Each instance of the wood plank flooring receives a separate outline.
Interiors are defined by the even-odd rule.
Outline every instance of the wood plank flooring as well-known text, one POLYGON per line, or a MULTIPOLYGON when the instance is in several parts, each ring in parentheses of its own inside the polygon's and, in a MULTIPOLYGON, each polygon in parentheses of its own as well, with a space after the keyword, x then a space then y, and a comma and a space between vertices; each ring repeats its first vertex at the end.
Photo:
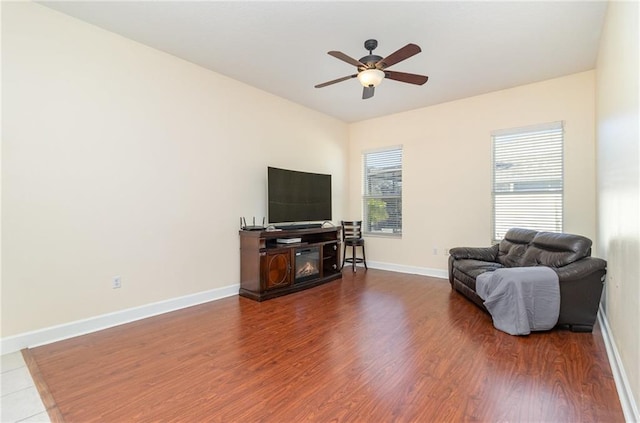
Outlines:
POLYGON ((446 280, 361 268, 355 275, 346 269, 342 279, 305 291, 259 303, 242 297, 232 297, 25 351, 46 395, 52 421, 79 422, 377 422, 624 422, 623 416, 599 327, 592 333, 574 333, 559 330, 517 337, 494 329, 490 317, 453 290, 446 280))

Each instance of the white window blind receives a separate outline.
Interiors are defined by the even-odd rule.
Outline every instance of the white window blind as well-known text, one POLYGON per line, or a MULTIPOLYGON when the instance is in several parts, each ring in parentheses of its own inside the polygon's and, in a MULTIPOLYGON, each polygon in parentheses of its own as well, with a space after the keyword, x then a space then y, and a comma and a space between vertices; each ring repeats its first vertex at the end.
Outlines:
POLYGON ((561 121, 537 126, 493 132, 493 241, 500 241, 509 228, 518 227, 544 231, 562 232, 563 224, 563 126, 561 121))
POLYGON ((369 234, 392 235, 398 236, 402 234, 402 147, 394 147, 389 149, 363 152, 363 188, 364 232, 369 234))

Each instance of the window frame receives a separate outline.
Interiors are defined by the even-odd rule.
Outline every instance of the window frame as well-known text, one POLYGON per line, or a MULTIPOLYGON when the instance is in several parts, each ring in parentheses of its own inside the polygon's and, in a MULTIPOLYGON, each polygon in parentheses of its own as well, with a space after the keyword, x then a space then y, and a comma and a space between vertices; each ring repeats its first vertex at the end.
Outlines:
MULTIPOLYGON (((401 238, 403 230, 402 219, 402 183, 404 160, 404 153, 402 144, 375 149, 363 150, 361 156, 361 173, 362 203, 363 235, 370 236, 394 238, 401 238), (400 158, 399 169, 400 174, 399 185, 397 180, 393 183, 399 187, 399 192, 391 194, 373 194, 369 193, 367 188, 369 179, 367 163, 367 159, 371 154, 390 153, 393 155, 399 154, 400 158), (369 211, 368 204, 371 199, 384 199, 386 198, 399 202, 399 212, 396 218, 399 222, 399 227, 390 228, 391 232, 381 231, 372 231, 368 213, 369 211)), ((388 160, 393 161, 393 157, 388 160)))
MULTIPOLYGON (((491 219, 491 237, 493 244, 501 241, 502 237, 497 233, 501 226, 498 222, 496 212, 496 197, 505 197, 518 194, 507 194, 508 192, 519 193, 523 196, 546 195, 552 199, 553 195, 560 195, 559 203, 560 213, 559 225, 556 223, 555 227, 544 227, 540 224, 541 220, 531 219, 528 224, 516 223, 512 227, 523 227, 541 231, 562 232, 564 227, 565 209, 565 163, 564 156, 565 130, 563 121, 555 121, 541 124, 491 131, 491 202, 492 206, 491 219), (552 156, 553 160, 559 160, 559 171, 560 183, 558 188, 551 189, 552 184, 546 189, 525 189, 500 192, 496 190, 497 183, 496 178, 496 138, 506 139, 520 137, 532 144, 535 137, 546 132, 550 134, 548 138, 559 137, 559 152, 552 156)), ((514 183, 518 183, 514 178, 514 183)))

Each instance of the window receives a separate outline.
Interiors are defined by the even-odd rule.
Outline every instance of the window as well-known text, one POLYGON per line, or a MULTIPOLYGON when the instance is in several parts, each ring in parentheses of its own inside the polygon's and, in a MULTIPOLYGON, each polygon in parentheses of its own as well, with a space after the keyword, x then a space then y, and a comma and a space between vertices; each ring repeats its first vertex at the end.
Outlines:
POLYGON ((543 231, 562 232, 563 224, 563 126, 561 121, 547 124, 524 128, 496 131, 492 133, 493 147, 493 238, 497 242, 503 238, 509 228, 520 227, 543 231))
POLYGON ((363 152, 363 188, 364 232, 368 234, 400 236, 402 232, 402 147, 394 147, 389 149, 363 152))

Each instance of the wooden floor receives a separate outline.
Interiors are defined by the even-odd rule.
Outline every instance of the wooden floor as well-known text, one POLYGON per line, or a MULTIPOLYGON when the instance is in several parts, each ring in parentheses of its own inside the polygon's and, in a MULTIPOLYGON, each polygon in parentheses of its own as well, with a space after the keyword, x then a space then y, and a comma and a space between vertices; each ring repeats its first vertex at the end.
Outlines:
POLYGON ((232 297, 91 334, 24 351, 53 421, 78 422, 389 422, 624 422, 599 326, 591 334, 554 331, 517 337, 493 329, 490 317, 454 291, 446 280, 383 271, 359 269, 355 276, 347 269, 342 279, 305 291, 259 303, 242 297, 232 297))

